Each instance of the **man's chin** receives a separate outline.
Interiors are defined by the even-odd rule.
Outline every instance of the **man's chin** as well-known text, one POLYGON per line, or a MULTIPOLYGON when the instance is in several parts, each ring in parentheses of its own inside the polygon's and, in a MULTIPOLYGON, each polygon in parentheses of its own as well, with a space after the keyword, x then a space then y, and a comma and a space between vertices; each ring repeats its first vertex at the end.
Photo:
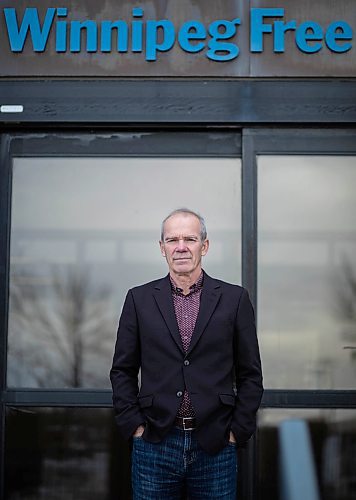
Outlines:
POLYGON ((178 268, 183 267, 191 267, 191 263, 190 259, 179 259, 174 261, 174 266, 178 268))
POLYGON ((184 274, 188 273, 192 271, 192 269, 188 262, 181 263, 177 264, 177 261, 172 269, 178 274, 180 274, 184 273, 184 274))

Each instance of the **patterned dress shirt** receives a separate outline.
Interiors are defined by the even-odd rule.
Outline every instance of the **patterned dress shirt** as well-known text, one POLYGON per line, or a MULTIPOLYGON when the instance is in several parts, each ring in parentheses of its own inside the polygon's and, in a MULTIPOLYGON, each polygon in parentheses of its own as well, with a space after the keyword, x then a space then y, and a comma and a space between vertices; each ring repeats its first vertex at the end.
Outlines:
MULTIPOLYGON (((177 286, 171 277, 171 281, 172 295, 175 313, 184 351, 187 352, 189 347, 200 307, 200 300, 203 283, 203 273, 202 271, 197 281, 190 287, 190 291, 188 295, 184 295, 182 289, 177 286)), ((177 414, 178 417, 194 417, 194 410, 187 390, 185 390, 183 396, 182 402, 177 414)))

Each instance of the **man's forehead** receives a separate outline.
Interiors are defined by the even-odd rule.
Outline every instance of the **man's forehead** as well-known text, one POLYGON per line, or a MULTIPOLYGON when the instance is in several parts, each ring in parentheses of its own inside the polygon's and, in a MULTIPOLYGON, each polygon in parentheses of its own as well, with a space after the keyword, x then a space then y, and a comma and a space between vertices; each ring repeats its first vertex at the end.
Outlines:
POLYGON ((167 231, 172 232, 179 231, 182 229, 186 229, 190 232, 197 232, 199 235, 200 229, 200 223, 198 218, 192 214, 183 213, 179 213, 173 215, 167 219, 164 225, 165 232, 167 231))

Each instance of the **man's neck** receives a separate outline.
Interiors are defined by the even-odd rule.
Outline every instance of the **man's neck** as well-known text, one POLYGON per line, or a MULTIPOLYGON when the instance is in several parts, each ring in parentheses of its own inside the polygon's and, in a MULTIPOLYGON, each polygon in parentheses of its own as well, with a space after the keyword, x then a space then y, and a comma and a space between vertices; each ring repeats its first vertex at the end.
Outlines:
POLYGON ((190 287, 197 282, 202 271, 202 270, 203 269, 199 268, 190 273, 184 274, 178 274, 170 272, 170 275, 176 285, 183 290, 183 294, 186 295, 190 293, 190 287))

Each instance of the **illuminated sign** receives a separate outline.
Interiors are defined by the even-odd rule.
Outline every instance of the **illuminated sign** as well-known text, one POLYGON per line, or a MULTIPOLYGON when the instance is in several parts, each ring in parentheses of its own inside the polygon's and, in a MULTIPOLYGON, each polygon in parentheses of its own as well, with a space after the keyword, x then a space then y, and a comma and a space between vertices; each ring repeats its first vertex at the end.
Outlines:
MULTIPOLYGON (((208 26, 197 20, 188 20, 177 28, 171 20, 165 19, 157 20, 145 19, 143 7, 133 8, 131 12, 132 17, 131 21, 119 20, 71 20, 67 7, 47 8, 42 23, 37 8, 28 6, 20 20, 15 8, 4 8, 5 23, 10 50, 14 53, 21 53, 26 44, 30 44, 34 52, 45 52, 50 37, 54 37, 55 53, 76 53, 80 52, 97 53, 144 53, 146 61, 156 61, 160 53, 170 51, 175 45, 187 53, 196 53, 201 52, 212 61, 229 61, 238 57, 240 53, 238 42, 239 28, 244 22, 242 18, 214 20, 208 26)), ((304 53, 310 54, 325 50, 335 53, 344 53, 352 49, 353 32, 351 26, 343 20, 337 20, 326 26, 310 20, 298 24, 294 19, 286 20, 284 8, 251 8, 250 13, 250 25, 249 44, 251 53, 264 52, 264 37, 273 37, 273 52, 284 53, 286 37, 293 37, 297 48, 304 53)))

